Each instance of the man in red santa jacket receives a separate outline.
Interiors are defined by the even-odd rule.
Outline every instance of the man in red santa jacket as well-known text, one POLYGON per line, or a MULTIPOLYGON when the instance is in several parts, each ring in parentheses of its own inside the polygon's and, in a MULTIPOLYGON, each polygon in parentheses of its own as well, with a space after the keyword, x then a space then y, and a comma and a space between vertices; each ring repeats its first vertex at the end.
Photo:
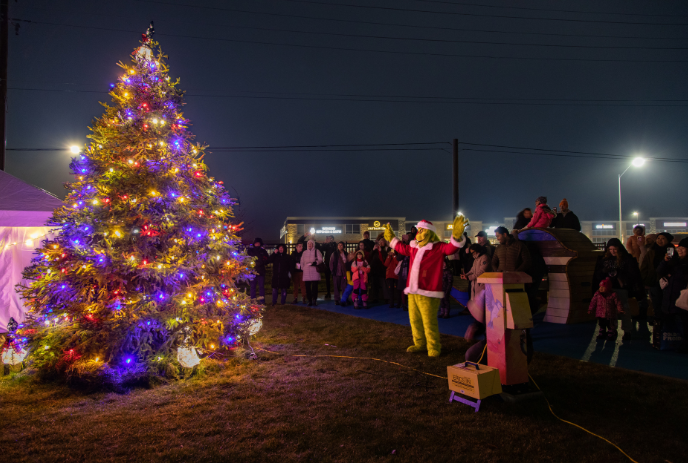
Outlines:
POLYGON ((468 222, 463 216, 459 216, 454 219, 452 235, 450 243, 442 243, 436 233, 436 228, 431 222, 423 220, 417 224, 418 233, 413 241, 408 246, 396 238, 389 224, 386 225, 385 238, 396 252, 410 257, 409 273, 405 292, 408 296, 409 306, 409 315, 414 344, 408 348, 406 352, 417 352, 427 350, 430 357, 438 357, 441 351, 437 315, 441 299, 444 295, 442 285, 442 276, 444 257, 453 254, 466 243, 463 233, 468 222))

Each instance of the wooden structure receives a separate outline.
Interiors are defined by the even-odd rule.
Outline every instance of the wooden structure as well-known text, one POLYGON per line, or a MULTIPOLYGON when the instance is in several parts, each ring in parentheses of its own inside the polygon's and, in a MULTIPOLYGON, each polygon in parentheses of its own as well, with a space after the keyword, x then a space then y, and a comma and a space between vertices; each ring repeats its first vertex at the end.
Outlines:
POLYGON ((523 272, 509 272, 497 273, 487 272, 478 277, 478 283, 485 283, 485 318, 488 366, 499 369, 501 385, 515 385, 529 382, 527 357, 521 348, 521 338, 522 330, 533 327, 530 308, 524 284, 531 282, 531 277, 523 272))
POLYGON ((519 240, 527 242, 530 248, 536 246, 543 258, 547 267, 547 272, 549 285, 547 310, 544 321, 562 324, 584 322, 595 318, 587 313, 593 292, 591 286, 596 263, 599 257, 603 255, 603 251, 597 249, 586 235, 571 229, 536 229, 524 230, 518 234, 519 240))

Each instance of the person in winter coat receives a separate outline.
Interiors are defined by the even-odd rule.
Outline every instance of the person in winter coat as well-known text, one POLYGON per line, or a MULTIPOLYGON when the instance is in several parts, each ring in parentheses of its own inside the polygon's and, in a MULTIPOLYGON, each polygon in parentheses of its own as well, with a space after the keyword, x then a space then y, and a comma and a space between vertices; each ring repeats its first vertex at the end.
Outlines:
POLYGON ((604 256, 598 260, 593 279, 593 288, 599 287, 600 282, 606 278, 610 279, 612 283, 612 289, 617 295, 624 309, 624 315, 622 318, 622 328, 624 332, 623 340, 630 339, 632 327, 628 297, 636 297, 639 299, 644 296, 644 291, 642 279, 637 261, 628 253, 619 239, 613 238, 608 241, 606 247, 604 256))
MULTIPOLYGON (((476 239, 476 244, 478 244, 485 249, 485 254, 491 259, 494 254, 495 247, 491 244, 485 231, 481 231, 476 235, 477 241, 476 239)), ((466 252, 471 252, 468 248, 466 252)))
POLYGON ((256 273, 255 277, 250 282, 250 295, 251 299, 256 299, 256 286, 258 286, 260 293, 259 302, 264 301, 265 295, 265 266, 268 261, 268 253, 263 247, 263 242, 261 238, 256 238, 252 247, 248 248, 247 255, 255 258, 254 269, 256 273))
POLYGON ((397 287, 399 278, 395 271, 399 263, 395 257, 394 251, 390 249, 387 257, 384 263, 386 270, 385 278, 389 296, 389 307, 392 308, 401 307, 401 290, 397 287), (398 305, 395 305, 395 298, 398 302, 398 305))
POLYGON ((517 219, 512 228, 517 231, 525 228, 532 219, 533 215, 531 208, 525 208, 517 214, 517 219))
POLYGON ((292 263, 293 266, 291 271, 292 275, 292 281, 294 289, 293 297, 294 296, 292 304, 298 304, 298 299, 299 291, 301 292, 301 296, 303 303, 306 303, 306 288, 305 283, 303 280, 303 271, 301 268, 301 257, 303 253, 303 243, 297 243, 295 250, 291 255, 292 263))
POLYGON ((356 257, 351 266, 353 285, 353 292, 354 308, 358 310, 361 306, 367 309, 368 307, 367 303, 368 299, 367 291, 368 275, 370 271, 370 268, 367 262, 363 251, 360 250, 356 252, 356 257))
POLYGON ((557 208, 553 208, 553 211, 556 215, 549 226, 552 228, 560 228, 571 229, 581 232, 581 227, 580 222, 577 216, 571 211, 570 212, 568 202, 565 197, 559 204, 560 211, 557 211, 557 208))
MULTIPOLYGON (((331 299, 331 275, 330 259, 337 249, 337 245, 334 240, 334 235, 328 235, 324 244, 319 247, 320 251, 323 253, 325 266, 325 273, 326 292, 325 299, 331 299)), ((336 292, 335 297, 336 299, 336 292)))
POLYGON ((302 253, 300 264, 303 271, 303 280, 306 286, 306 293, 308 301, 308 306, 317 306, 318 285, 321 278, 319 271, 318 273, 317 265, 323 263, 323 259, 322 254, 316 247, 315 241, 311 239, 307 243, 307 249, 302 253))
POLYGON ((410 256, 410 270, 405 292, 409 297, 409 316, 414 344, 407 348, 407 352, 419 352, 427 350, 429 357, 438 357, 441 352, 441 347, 437 315, 441 299, 444 295, 442 284, 442 268, 445 256, 453 254, 465 245, 464 232, 468 222, 462 215, 455 217, 452 227, 452 235, 449 243, 442 242, 436 233, 436 228, 431 222, 424 220, 418 223, 418 232, 415 239, 408 245, 403 244, 395 235, 389 223, 385 228, 385 239, 391 242, 392 248, 399 254, 410 256))
MULTIPOLYGON (((644 286, 648 291, 654 310, 654 317, 660 319, 662 315, 663 297, 663 291, 659 284, 660 277, 657 272, 659 265, 663 262, 668 249, 675 247, 671 244, 674 236, 666 232, 655 235, 654 242, 650 245, 646 246, 646 252, 641 258, 641 262, 640 271, 644 286)), ((646 242, 650 242, 652 237, 648 236, 646 242)))
POLYGON ((518 232, 532 228, 548 228, 557 214, 547 205, 547 199, 544 195, 537 198, 535 202, 536 206, 536 211, 531 220, 523 229, 519 229, 518 232))
POLYGON ((440 309, 438 315, 441 318, 450 318, 450 300, 451 290, 453 286, 453 272, 449 264, 449 260, 445 258, 444 263, 442 278, 442 286, 444 294, 440 302, 440 309))
MULTIPOLYGON (((397 287, 398 288, 400 297, 398 307, 408 311, 407 296, 404 291, 406 290, 410 261, 410 257, 395 253, 395 259, 401 263, 399 269, 397 287)), ((405 245, 410 243, 409 235, 402 235, 402 241, 405 245)))
POLYGON ((619 313, 624 314, 623 307, 617 295, 612 289, 612 283, 610 279, 606 278, 600 282, 599 290, 595 294, 592 299, 589 308, 588 313, 594 313, 598 320, 598 324, 600 328, 597 338, 599 340, 606 338, 610 340, 615 340, 617 336, 617 321, 619 313))
POLYGON ((486 306, 485 301, 485 283, 478 283, 478 279, 483 273, 492 271, 491 260, 487 254, 484 247, 476 243, 472 245, 469 249, 474 258, 474 264, 470 271, 466 274, 460 277, 469 281, 471 290, 470 295, 470 299, 467 306, 471 314, 477 321, 468 327, 464 336, 467 340, 471 340, 475 338, 477 334, 484 331, 485 311, 486 306))
POLYGON ((369 258, 368 262, 370 266, 369 284, 371 303, 376 304, 380 298, 386 302, 389 298, 388 292, 386 286, 386 268, 384 264, 390 248, 382 237, 375 244, 369 258))
POLYGON ((492 271, 499 272, 515 271, 522 272, 529 272, 531 265, 531 257, 527 247, 520 241, 514 238, 505 227, 499 227, 494 231, 499 243, 496 248, 492 257, 492 271))
POLYGON ((363 235, 364 239, 360 241, 364 244, 365 251, 370 252, 371 252, 375 244, 370 238, 370 233, 366 230, 363 235))
POLYGON ((633 235, 628 237, 626 241, 626 247, 628 251, 640 264, 642 260, 642 256, 644 255, 646 250, 645 231, 644 227, 640 225, 636 225, 633 230, 633 235))
POLYGON ((351 252, 347 254, 346 273, 346 280, 347 284, 343 292, 340 302, 341 306, 348 306, 348 299, 353 292, 353 278, 351 268, 352 263, 355 258, 355 252, 351 252))
POLYGON ((670 317, 678 317, 680 318, 684 333, 681 345, 678 350, 683 353, 688 352, 688 317, 688 311, 676 306, 676 301, 679 297, 682 290, 686 289, 688 285, 688 238, 684 238, 679 243, 675 254, 671 258, 667 253, 663 261, 659 266, 657 271, 660 277, 664 277, 668 279, 668 283, 663 292, 662 306, 661 310, 663 319, 667 319, 670 317))
POLYGON ((275 252, 269 256, 267 264, 272 264, 272 304, 274 307, 277 303, 278 295, 278 289, 281 293, 281 304, 284 305, 286 301, 287 291, 290 284, 289 274, 293 265, 291 256, 286 253, 286 248, 284 244, 280 244, 275 252))
MULTIPOLYGON (((365 260, 369 261, 371 253, 371 251, 367 251, 366 244, 363 240, 358 243, 358 250, 362 251, 364 253, 365 259, 365 260)), ((372 247, 371 245, 371 249, 372 251, 372 247)))
POLYGON ((333 281, 335 304, 340 306, 340 291, 343 292, 346 286, 347 278, 346 279, 347 267, 347 254, 345 250, 345 243, 341 240, 337 245, 337 247, 330 257, 328 265, 333 281))

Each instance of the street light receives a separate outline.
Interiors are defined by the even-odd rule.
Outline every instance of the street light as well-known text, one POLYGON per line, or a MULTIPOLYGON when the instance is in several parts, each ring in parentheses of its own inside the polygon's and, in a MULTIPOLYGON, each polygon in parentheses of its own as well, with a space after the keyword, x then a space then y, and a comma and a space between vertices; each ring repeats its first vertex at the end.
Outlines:
POLYGON ((81 150, 81 148, 80 147, 76 145, 73 145, 69 147, 70 152, 73 154, 78 154, 81 150))
POLYGON ((644 165, 646 161, 643 157, 635 157, 630 164, 618 177, 619 204, 619 233, 622 244, 624 239, 623 230, 622 212, 621 193, 621 178, 632 166, 638 168, 644 165))

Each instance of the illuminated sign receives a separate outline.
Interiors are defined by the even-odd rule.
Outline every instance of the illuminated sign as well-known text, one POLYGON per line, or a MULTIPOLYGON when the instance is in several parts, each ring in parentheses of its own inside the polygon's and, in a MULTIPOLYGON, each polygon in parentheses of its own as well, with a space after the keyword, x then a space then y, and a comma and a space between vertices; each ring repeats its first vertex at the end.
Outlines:
POLYGON ((317 234, 341 234, 342 230, 335 227, 321 227, 321 229, 315 230, 316 235, 317 234))
POLYGON ((446 230, 453 230, 453 224, 446 224, 446 230))
POLYGON ((369 226, 368 230, 382 231, 386 229, 385 227, 381 225, 381 222, 376 220, 376 221, 373 222, 373 226, 369 226))
POLYGON ((664 225, 666 227, 686 227, 688 223, 684 222, 665 222, 664 225))
POLYGON ((380 227, 381 225, 379 221, 374 221, 374 227, 380 227))
POLYGON ((614 225, 610 225, 600 224, 595 226, 596 229, 614 229, 615 227, 614 225))

